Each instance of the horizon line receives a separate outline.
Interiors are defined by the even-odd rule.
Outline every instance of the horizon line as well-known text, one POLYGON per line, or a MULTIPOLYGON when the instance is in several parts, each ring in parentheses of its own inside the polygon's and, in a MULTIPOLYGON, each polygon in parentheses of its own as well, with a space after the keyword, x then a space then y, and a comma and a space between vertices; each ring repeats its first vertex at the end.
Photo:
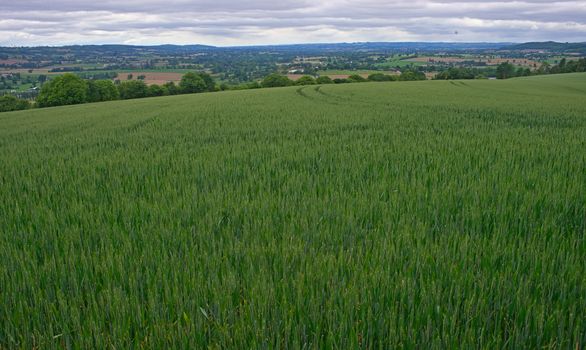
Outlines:
POLYGON ((512 44, 537 43, 579 44, 586 43, 586 41, 575 41, 577 42, 545 40, 547 41, 457 41, 365 41, 343 42, 318 42, 274 44, 257 44, 235 45, 215 45, 192 43, 194 44, 177 44, 169 43, 147 44, 106 43, 89 43, 85 44, 81 43, 71 44, 47 45, 24 45, 4 46, 0 45, 1 48, 54 48, 80 46, 118 46, 143 47, 177 46, 177 47, 200 46, 214 48, 231 48, 254 47, 289 46, 314 45, 329 45, 352 44, 455 44, 512 44))

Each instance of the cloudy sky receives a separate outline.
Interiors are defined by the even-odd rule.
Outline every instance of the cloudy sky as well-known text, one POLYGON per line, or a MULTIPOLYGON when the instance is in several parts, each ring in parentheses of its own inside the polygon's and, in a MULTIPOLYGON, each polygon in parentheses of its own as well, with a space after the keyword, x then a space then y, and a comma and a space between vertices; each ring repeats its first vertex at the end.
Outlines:
POLYGON ((586 0, 563 1, 547 0, 492 1, 412 0, 406 1, 386 0, 146 0, 0 0, 0 46, 85 44, 90 43, 154 44, 169 43, 179 44, 240 45, 327 42, 388 41, 456 41, 515 42, 548 40, 565 41, 586 41, 586 0))

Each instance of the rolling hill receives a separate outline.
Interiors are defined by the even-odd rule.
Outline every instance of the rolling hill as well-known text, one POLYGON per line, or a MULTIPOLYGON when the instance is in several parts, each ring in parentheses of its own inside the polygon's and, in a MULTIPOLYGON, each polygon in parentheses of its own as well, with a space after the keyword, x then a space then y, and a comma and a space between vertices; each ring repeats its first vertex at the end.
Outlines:
POLYGON ((581 348, 585 346, 586 290, 586 74, 569 74, 504 80, 396 82, 313 86, 237 91, 110 102, 0 114, 0 321, 0 348, 399 348, 581 348))
POLYGON ((565 43, 550 41, 545 42, 530 42, 505 46, 504 49, 509 50, 540 50, 556 52, 567 52, 582 53, 586 53, 586 42, 578 43, 565 43))

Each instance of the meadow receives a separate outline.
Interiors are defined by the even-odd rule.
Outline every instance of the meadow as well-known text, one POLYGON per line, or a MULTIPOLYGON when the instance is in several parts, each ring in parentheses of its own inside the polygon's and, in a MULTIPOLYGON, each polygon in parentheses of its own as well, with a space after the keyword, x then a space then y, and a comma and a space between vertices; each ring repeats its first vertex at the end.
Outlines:
POLYGON ((512 349, 527 348, 582 349, 586 344, 586 74, 566 74, 505 80, 433 81, 348 84, 233 91, 98 103, 0 114, 0 348, 102 348, 227 348, 349 349, 420 348, 512 349))

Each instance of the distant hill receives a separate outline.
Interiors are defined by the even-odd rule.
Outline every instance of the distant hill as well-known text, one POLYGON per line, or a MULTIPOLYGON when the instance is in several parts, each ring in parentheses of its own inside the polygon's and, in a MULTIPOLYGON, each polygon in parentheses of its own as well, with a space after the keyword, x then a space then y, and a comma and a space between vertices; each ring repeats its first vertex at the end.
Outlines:
POLYGON ((304 44, 278 45, 230 47, 230 49, 253 50, 265 49, 264 50, 287 52, 287 51, 306 52, 337 52, 360 51, 374 51, 378 52, 385 51, 405 51, 409 52, 418 51, 426 51, 430 52, 437 51, 481 50, 497 49, 511 43, 461 43, 439 42, 352 42, 350 43, 326 43, 304 44))
POLYGON ((84 55, 89 54, 119 54, 136 55, 152 53, 153 54, 175 54, 205 52, 264 52, 268 51, 275 52, 300 52, 305 54, 322 53, 363 51, 370 52, 402 52, 425 51, 429 52, 440 51, 485 50, 498 49, 511 43, 456 43, 434 42, 354 42, 352 43, 328 43, 306 44, 276 45, 237 46, 229 47, 219 47, 204 45, 168 45, 140 46, 115 44, 105 45, 75 45, 55 47, 51 46, 29 47, 0 47, 0 54, 33 54, 72 53, 84 55))
POLYGON ((503 49, 510 50, 544 50, 558 52, 575 52, 586 53, 586 42, 580 43, 565 43, 550 41, 545 42, 530 42, 519 44, 512 45, 503 47, 503 49))

